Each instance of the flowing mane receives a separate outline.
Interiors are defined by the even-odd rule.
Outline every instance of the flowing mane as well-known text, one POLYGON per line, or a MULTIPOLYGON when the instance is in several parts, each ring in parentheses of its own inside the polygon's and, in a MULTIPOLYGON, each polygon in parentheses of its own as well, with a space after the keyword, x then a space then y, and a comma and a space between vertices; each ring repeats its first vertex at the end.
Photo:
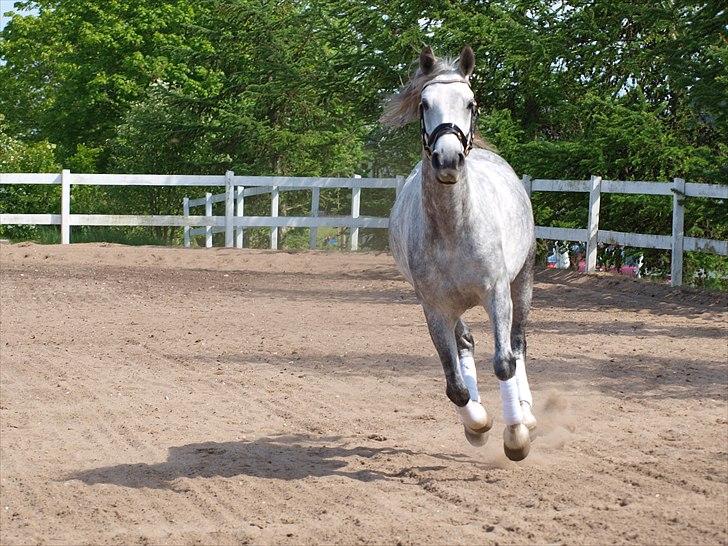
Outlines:
POLYGON ((386 100, 380 122, 385 125, 396 128, 406 125, 417 118, 422 89, 426 84, 439 76, 448 75, 463 78, 458 69, 457 60, 446 58, 441 58, 436 60, 435 64, 431 71, 425 75, 419 66, 406 85, 386 100))
MULTIPOLYGON (((436 59, 433 67, 430 72, 424 73, 419 66, 411 77, 407 84, 397 92, 387 98, 384 105, 383 113, 379 121, 384 125, 394 128, 402 127, 418 119, 422 90, 427 83, 441 76, 463 77, 459 68, 459 58, 444 57, 436 59)), ((474 146, 479 148, 496 151, 495 147, 480 136, 476 129, 473 141, 474 146)))

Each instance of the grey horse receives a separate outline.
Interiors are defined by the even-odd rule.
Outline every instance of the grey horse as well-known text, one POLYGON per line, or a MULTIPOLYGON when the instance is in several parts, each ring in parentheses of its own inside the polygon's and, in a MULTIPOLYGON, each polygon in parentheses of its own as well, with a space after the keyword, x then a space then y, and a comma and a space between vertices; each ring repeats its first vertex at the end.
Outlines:
POLYGON ((531 409, 533 404, 525 369, 526 348, 525 327, 531 302, 535 241, 533 216, 529 197, 510 165, 474 134, 477 108, 469 82, 475 63, 472 48, 465 46, 457 60, 436 59, 429 47, 422 50, 417 71, 407 84, 387 101, 381 121, 395 128, 420 118, 423 158, 409 175, 392 210, 390 220, 390 244, 398 269, 412 285, 424 311, 430 334, 444 369, 447 396, 455 404, 469 443, 482 446, 493 421, 480 402, 473 356, 474 338, 460 316, 467 310, 481 304, 487 310, 493 327, 495 342, 493 365, 500 387, 505 422, 504 451, 511 460, 523 460, 530 450, 530 433, 537 425, 531 409))

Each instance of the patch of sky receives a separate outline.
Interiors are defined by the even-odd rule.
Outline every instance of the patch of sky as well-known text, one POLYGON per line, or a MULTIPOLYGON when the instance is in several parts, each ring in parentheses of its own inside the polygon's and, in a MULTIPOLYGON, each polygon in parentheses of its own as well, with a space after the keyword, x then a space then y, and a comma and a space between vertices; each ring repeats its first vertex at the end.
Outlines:
POLYGON ((0 30, 2 30, 9 22, 11 18, 8 14, 9 12, 13 12, 25 15, 34 14, 38 14, 38 9, 36 8, 28 10, 18 9, 15 8, 16 0, 0 0, 0 30))
POLYGON ((428 38, 432 38, 434 35, 434 31, 441 27, 444 21, 440 20, 427 18, 418 18, 418 24, 428 38))
MULTIPOLYGON (((10 13, 12 12, 24 15, 30 15, 39 13, 37 8, 28 10, 18 9, 15 8, 16 0, 0 0, 0 31, 2 31, 11 19, 10 13)), ((6 61, 4 58, 0 57, 0 66, 5 65, 6 61)))

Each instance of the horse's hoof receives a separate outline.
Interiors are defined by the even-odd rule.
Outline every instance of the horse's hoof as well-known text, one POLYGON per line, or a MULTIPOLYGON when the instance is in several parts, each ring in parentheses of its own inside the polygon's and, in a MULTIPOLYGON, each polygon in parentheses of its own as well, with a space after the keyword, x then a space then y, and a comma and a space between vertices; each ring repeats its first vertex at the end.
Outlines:
POLYGON ((504 450, 505 454, 509 460, 516 462, 524 460, 530 452, 530 444, 527 444, 521 448, 517 449, 511 449, 504 445, 504 450))
POLYGON ((477 401, 469 400, 466 406, 457 408, 458 413, 464 426, 475 434, 482 434, 490 430, 493 424, 493 419, 491 415, 487 413, 484 407, 477 401))
POLYGON ((516 461, 520 461, 526 458, 530 450, 530 439, 529 430, 526 425, 522 424, 508 425, 504 430, 504 451, 509 460, 516 461))
POLYGON ((482 447, 487 441, 488 435, 484 433, 477 433, 470 430, 467 426, 463 425, 465 436, 467 440, 472 446, 477 447, 482 447))
POLYGON ((528 429, 532 436, 536 429, 537 425, 537 421, 532 412, 531 407, 529 403, 524 401, 520 401, 523 417, 523 423, 528 429))

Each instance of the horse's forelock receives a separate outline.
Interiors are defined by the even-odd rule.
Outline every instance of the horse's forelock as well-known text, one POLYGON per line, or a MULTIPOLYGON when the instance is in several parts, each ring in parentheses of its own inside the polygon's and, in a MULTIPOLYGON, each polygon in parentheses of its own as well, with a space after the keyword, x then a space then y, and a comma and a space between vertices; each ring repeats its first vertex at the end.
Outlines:
POLYGON ((392 127, 401 127, 409 123, 418 117, 419 106, 423 87, 429 82, 436 78, 445 74, 459 75, 457 61, 449 58, 439 58, 436 62, 432 70, 425 74, 418 68, 405 86, 386 100, 380 122, 385 125, 392 127))

